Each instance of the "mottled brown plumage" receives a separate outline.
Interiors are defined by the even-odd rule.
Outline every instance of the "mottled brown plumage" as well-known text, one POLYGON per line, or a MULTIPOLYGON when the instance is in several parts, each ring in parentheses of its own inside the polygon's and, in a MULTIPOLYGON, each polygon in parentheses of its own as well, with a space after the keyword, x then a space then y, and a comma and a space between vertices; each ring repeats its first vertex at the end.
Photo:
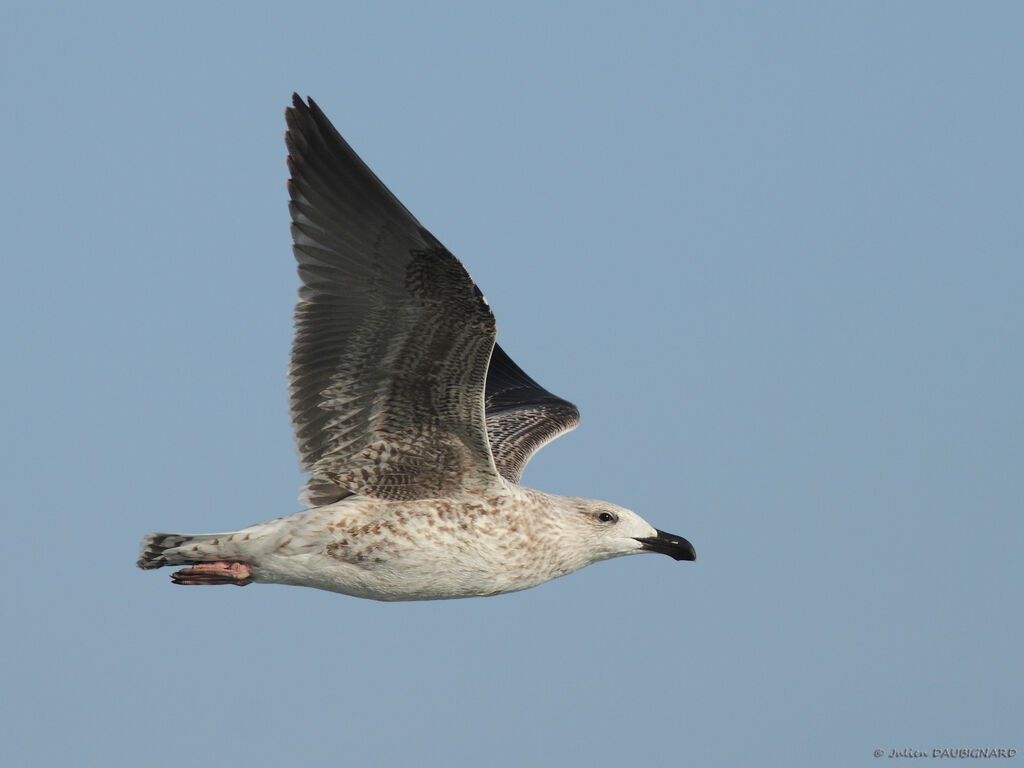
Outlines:
POLYGON ((359 158, 313 102, 296 98, 286 113, 290 204, 294 250, 301 280, 290 374, 291 408, 301 464, 310 475, 302 498, 315 508, 230 533, 191 535, 155 533, 144 538, 138 566, 147 569, 171 565, 191 566, 174 574, 176 584, 247 584, 256 582, 304 585, 378 600, 419 600, 488 595, 528 588, 602 559, 644 551, 662 552, 680 560, 696 558, 689 541, 656 530, 632 511, 601 501, 548 494, 518 486, 523 469, 535 451, 579 422, 576 407, 540 387, 495 344, 495 317, 462 264, 408 212, 359 158))

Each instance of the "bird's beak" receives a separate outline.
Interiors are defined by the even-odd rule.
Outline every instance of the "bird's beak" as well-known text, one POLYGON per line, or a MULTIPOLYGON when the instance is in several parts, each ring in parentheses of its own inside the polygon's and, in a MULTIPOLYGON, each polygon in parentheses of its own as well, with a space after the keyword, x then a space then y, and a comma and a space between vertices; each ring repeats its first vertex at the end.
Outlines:
POLYGON ((695 561, 696 557, 695 549, 689 541, 682 537, 656 530, 657 536, 641 538, 636 538, 644 550, 668 555, 678 561, 682 560, 695 561))

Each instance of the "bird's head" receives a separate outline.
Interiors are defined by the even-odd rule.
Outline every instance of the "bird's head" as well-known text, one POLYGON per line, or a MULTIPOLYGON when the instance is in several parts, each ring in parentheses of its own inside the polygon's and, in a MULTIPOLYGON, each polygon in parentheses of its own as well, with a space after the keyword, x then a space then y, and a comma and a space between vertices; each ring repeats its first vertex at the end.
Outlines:
POLYGON ((620 556, 648 552, 665 554, 676 560, 695 561, 696 555, 693 545, 684 538, 656 529, 633 511, 604 501, 588 499, 566 499, 570 502, 563 511, 563 524, 572 529, 592 562, 620 556))

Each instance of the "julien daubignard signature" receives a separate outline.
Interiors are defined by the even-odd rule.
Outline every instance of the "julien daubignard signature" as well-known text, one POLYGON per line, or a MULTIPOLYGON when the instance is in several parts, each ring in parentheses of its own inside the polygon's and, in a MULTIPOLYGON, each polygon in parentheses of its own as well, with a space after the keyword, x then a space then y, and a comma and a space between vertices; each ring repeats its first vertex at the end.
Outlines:
POLYGON ((874 757, 903 758, 1011 758, 1017 755, 1017 748, 934 748, 930 750, 919 750, 906 747, 902 749, 894 748, 888 751, 881 749, 875 749, 874 757))

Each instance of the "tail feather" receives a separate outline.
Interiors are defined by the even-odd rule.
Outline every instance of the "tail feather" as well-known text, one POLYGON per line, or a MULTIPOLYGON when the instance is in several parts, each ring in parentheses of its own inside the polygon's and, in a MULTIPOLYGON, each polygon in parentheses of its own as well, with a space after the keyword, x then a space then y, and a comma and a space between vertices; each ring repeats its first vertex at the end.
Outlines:
POLYGON ((224 534, 199 534, 195 535, 155 532, 146 535, 141 542, 139 557, 136 564, 141 569, 154 569, 166 566, 185 565, 218 560, 216 546, 219 542, 218 538, 224 534))

